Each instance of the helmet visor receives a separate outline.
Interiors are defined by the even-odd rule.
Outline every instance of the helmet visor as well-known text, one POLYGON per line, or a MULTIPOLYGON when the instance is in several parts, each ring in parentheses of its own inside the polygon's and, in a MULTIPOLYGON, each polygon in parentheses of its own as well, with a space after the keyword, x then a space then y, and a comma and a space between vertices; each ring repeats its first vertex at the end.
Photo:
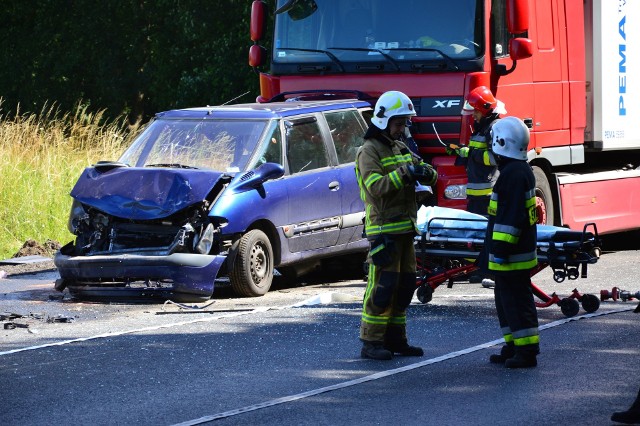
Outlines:
POLYGON ((473 106, 467 101, 465 101, 461 113, 461 115, 472 115, 474 110, 473 106))

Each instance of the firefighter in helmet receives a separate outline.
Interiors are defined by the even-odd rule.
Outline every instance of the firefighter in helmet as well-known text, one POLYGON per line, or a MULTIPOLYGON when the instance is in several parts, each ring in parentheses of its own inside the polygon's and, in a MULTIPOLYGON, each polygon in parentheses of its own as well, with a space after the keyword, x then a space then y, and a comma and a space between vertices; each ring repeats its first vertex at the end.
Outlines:
POLYGON ((495 302, 499 323, 506 343, 501 349, 500 354, 491 355, 490 362, 503 364, 509 368, 527 368, 536 366, 539 347, 538 318, 531 287, 530 272, 537 264, 536 243, 536 232, 537 214, 535 196, 535 178, 531 168, 527 161, 527 149, 529 141, 529 131, 523 121, 515 117, 505 117, 497 122, 492 128, 490 142, 498 163, 500 174, 493 188, 488 212, 489 218, 485 240, 485 248, 487 257, 485 265, 495 278, 495 302))
POLYGON ((468 146, 459 148, 454 151, 458 156, 455 164, 466 166, 468 181, 466 192, 467 198, 467 211, 486 216, 491 192, 498 175, 495 159, 488 144, 491 128, 496 122, 501 114, 506 114, 505 105, 496 99, 488 88, 484 86, 478 86, 469 93, 462 110, 462 115, 472 115, 474 121, 472 134, 468 146))
POLYGON ((422 348, 409 345, 406 333, 406 310, 410 303, 415 289, 416 257, 414 246, 417 210, 415 184, 434 185, 438 176, 435 170, 410 150, 403 140, 408 119, 416 115, 412 102, 403 92, 389 91, 381 95, 376 104, 371 123, 365 135, 365 141, 356 154, 356 173, 361 195, 365 205, 365 234, 370 243, 368 282, 364 297, 360 331, 360 338, 363 343, 361 354, 363 358, 389 360, 396 354, 410 356, 420 356, 424 354, 422 348))

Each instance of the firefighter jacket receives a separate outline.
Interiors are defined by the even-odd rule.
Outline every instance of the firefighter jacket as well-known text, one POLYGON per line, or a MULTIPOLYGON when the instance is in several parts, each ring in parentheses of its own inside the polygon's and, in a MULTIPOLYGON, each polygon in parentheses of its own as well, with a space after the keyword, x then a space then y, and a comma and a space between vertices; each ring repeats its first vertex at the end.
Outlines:
POLYGON ((468 181, 466 191, 467 198, 471 199, 476 198, 489 198, 498 175, 497 164, 493 153, 490 148, 491 137, 490 134, 491 128, 498 119, 497 113, 484 118, 474 126, 474 131, 470 138, 468 148, 468 156, 465 158, 461 158, 455 163, 458 165, 465 165, 467 174, 468 181))
POLYGON ((401 234, 418 232, 416 227, 417 209, 415 187, 415 180, 408 168, 411 165, 425 167, 430 177, 425 181, 420 182, 426 185, 434 185, 437 179, 437 173, 418 157, 410 152, 404 142, 397 140, 393 140, 384 133, 380 133, 374 137, 367 138, 356 154, 356 172, 361 198, 365 205, 366 214, 365 219, 365 233, 369 240, 384 234, 401 234))
POLYGON ((535 194, 535 178, 529 164, 525 161, 509 159, 502 157, 499 165, 500 175, 494 186, 489 205, 489 219, 485 241, 485 246, 488 256, 488 269, 495 273, 514 271, 530 270, 537 265, 536 245, 536 230, 537 216, 535 194), (495 258, 503 259, 504 263, 499 263, 495 258))

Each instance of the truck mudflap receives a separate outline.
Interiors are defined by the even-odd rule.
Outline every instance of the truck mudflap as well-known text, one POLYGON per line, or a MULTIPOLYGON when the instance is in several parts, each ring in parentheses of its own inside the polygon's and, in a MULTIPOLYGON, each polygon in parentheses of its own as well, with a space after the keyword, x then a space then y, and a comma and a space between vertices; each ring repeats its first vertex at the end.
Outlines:
POLYGON ((56 289, 62 291, 66 287, 74 298, 88 300, 162 301, 170 300, 184 302, 200 302, 208 300, 213 294, 215 280, 227 256, 178 253, 162 256, 152 256, 125 254, 117 255, 69 256, 58 252, 54 257, 54 263, 58 269, 61 278, 56 282, 56 289))

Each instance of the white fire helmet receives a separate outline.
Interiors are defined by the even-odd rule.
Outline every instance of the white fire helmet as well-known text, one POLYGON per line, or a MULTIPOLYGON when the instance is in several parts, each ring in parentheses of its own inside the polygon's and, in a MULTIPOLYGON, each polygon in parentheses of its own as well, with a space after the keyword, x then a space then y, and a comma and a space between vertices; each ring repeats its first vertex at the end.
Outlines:
POLYGON ((492 127, 491 131, 492 149, 494 153, 501 156, 519 160, 527 161, 527 150, 530 137, 529 130, 523 121, 515 117, 506 117, 497 121, 492 127))
POLYGON ((407 95, 398 91, 387 91, 381 95, 376 103, 373 116, 371 120, 372 124, 382 130, 387 128, 389 119, 396 116, 407 116, 405 117, 415 116, 416 114, 413 104, 407 95))

